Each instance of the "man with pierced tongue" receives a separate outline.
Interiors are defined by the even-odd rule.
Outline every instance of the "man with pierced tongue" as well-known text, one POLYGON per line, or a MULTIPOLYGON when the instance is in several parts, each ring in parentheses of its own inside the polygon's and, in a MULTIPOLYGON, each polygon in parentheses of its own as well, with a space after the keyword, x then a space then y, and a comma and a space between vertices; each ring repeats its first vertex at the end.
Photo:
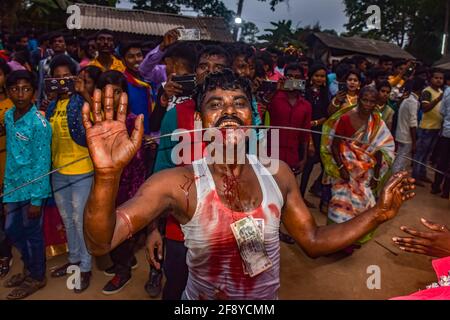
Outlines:
MULTIPOLYGON (((405 172, 397 174, 386 184, 377 205, 348 222, 319 228, 302 200, 295 178, 289 168, 284 162, 279 162, 277 172, 271 172, 253 155, 246 155, 243 164, 236 158, 225 157, 220 163, 211 161, 221 155, 219 148, 215 148, 215 155, 210 154, 190 165, 161 171, 149 178, 133 198, 116 209, 114 203, 122 170, 139 149, 143 132, 142 115, 137 119, 134 132, 129 137, 125 125, 127 99, 124 93, 116 116, 111 105, 101 106, 101 97, 97 93, 91 108, 86 103, 83 109, 83 117, 89 149, 95 169, 95 179, 85 210, 85 240, 92 254, 103 255, 154 220, 167 208, 172 208, 176 219, 181 223, 188 251, 187 261, 189 276, 183 299, 277 299, 280 282, 279 272, 280 250, 278 233, 280 220, 302 249, 311 257, 317 257, 343 249, 397 214, 403 202, 413 197, 414 182, 405 172), (93 112, 93 124, 90 119, 90 108, 93 112)), ((251 89, 246 81, 226 70, 208 76, 198 94, 197 102, 204 128, 222 127, 229 130, 252 124, 251 89)), ((232 148, 239 149, 242 144, 242 134, 227 132, 224 144, 238 144, 232 148)), ((105 104, 113 100, 107 98, 105 104)))

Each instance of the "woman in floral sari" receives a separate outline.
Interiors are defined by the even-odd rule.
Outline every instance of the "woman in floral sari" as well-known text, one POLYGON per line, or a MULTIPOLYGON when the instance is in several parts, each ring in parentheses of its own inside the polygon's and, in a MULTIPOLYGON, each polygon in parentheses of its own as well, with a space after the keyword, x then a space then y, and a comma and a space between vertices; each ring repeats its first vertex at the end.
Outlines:
MULTIPOLYGON (((378 93, 374 88, 367 87, 360 91, 358 104, 349 106, 340 110, 328 119, 324 125, 321 146, 321 156, 324 164, 327 180, 332 186, 332 197, 329 204, 328 213, 328 223, 341 223, 350 220, 362 212, 374 206, 378 186, 382 186, 387 177, 394 155, 395 146, 393 137, 376 108, 378 93)), ((359 240, 357 246, 370 240, 372 233, 359 240)), ((345 251, 352 254, 354 246, 345 251)))

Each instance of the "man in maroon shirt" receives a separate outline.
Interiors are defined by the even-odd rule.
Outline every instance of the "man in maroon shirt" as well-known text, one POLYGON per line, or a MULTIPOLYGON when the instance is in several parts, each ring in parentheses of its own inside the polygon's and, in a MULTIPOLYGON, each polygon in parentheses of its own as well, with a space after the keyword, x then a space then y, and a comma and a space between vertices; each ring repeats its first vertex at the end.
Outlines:
MULTIPOLYGON (((278 89, 274 95, 268 107, 268 111, 270 115, 270 126, 282 126, 307 129, 311 129, 311 124, 312 108, 309 102, 302 96, 302 92, 298 90, 284 90, 284 82, 289 79, 295 79, 300 80, 304 79, 304 72, 300 65, 295 63, 287 65, 284 72, 286 78, 279 82, 278 89)), ((306 163, 307 155, 307 149, 310 133, 308 132, 285 130, 279 130, 279 137, 278 146, 271 146, 279 149, 279 158, 288 164, 291 168, 295 175, 299 175, 303 170, 306 163)), ((293 239, 280 232, 280 239, 285 242, 292 244, 294 243, 293 239)))

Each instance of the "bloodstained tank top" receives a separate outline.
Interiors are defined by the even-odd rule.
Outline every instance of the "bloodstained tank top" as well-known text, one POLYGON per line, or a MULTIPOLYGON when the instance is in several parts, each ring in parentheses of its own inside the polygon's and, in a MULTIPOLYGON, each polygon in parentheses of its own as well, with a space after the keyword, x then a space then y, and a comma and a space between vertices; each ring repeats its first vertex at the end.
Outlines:
POLYGON ((191 220, 182 227, 185 238, 185 245, 188 249, 186 261, 189 269, 189 275, 185 293, 185 298, 194 300, 203 299, 250 299, 254 300, 271 299, 277 299, 278 291, 280 285, 279 274, 280 255, 279 232, 280 217, 283 204, 283 198, 277 183, 267 169, 252 155, 247 156, 258 179, 262 192, 262 203, 255 209, 248 212, 237 212, 230 209, 222 203, 216 191, 215 184, 205 158, 193 162, 197 195, 197 208, 191 220), (232 233, 231 224, 250 215, 256 219, 264 219, 264 242, 267 253, 272 263, 272 267, 253 278, 245 274, 237 243, 232 233))

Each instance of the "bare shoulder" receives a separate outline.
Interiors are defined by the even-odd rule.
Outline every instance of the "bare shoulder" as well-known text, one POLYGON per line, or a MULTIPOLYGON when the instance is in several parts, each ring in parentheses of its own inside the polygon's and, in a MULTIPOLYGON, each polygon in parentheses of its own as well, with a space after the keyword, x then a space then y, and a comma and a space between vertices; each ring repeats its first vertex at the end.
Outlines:
POLYGON ((264 158, 259 160, 269 172, 270 172, 281 191, 284 198, 287 193, 291 184, 294 182, 295 184, 295 177, 292 172, 290 168, 284 161, 276 159, 268 159, 264 158))

